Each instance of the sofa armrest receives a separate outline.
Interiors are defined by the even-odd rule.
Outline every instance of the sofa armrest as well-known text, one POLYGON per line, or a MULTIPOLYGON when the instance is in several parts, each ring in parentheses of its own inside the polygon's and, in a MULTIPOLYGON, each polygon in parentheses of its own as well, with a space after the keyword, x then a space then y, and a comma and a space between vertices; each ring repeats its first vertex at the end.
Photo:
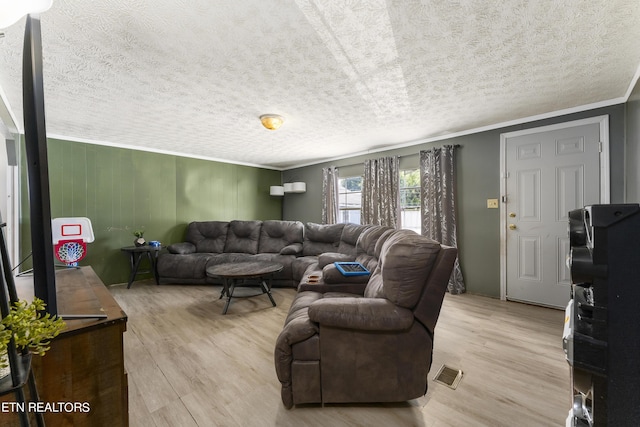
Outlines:
POLYGON ((293 243, 284 247, 280 250, 280 254, 283 255, 296 255, 296 256, 302 253, 302 243, 293 243))
POLYGON ((368 282, 371 274, 362 275, 358 275, 346 276, 340 272, 334 264, 329 264, 324 266, 323 271, 323 281, 328 284, 347 284, 345 283, 354 284, 363 284, 365 287, 368 282))
POLYGON ((334 262, 350 262, 355 261, 355 257, 351 255, 334 252, 326 252, 318 255, 318 267, 322 269, 323 268, 328 265, 333 265, 334 262))
POLYGON ((169 245, 167 249, 170 253, 175 254, 188 254, 195 253, 196 251, 196 247, 192 243, 186 242, 180 242, 182 243, 177 243, 169 245))
POLYGON ((344 297, 342 298, 325 298, 314 302, 310 305, 308 313, 309 319, 322 325, 341 328, 377 331, 397 331, 409 329, 414 321, 413 313, 409 310, 396 305, 384 298, 372 298, 344 297))
POLYGON ((291 319, 286 322, 285 326, 278 336, 274 353, 274 357, 276 372, 278 378, 282 385, 282 399, 285 407, 289 408, 293 407, 292 378, 293 374, 292 369, 293 355, 292 346, 297 343, 301 342, 317 334, 318 330, 317 324, 311 322, 305 314, 300 314, 291 319))

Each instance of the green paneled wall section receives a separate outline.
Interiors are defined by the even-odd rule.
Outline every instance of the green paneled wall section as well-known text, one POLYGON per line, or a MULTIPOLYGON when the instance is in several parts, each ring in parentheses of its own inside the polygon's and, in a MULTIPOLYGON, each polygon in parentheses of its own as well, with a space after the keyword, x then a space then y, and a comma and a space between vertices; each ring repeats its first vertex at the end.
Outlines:
MULTIPOLYGON (((269 196, 269 186, 281 183, 281 172, 272 170, 105 146, 51 139, 48 142, 49 169, 52 217, 86 216, 91 219, 96 241, 88 245, 88 254, 80 265, 91 265, 105 284, 127 282, 129 270, 128 261, 119 248, 133 244, 132 229, 144 227, 146 240, 158 240, 165 244, 182 241, 188 223, 195 220, 270 219, 281 219, 282 199, 269 196)), ((29 216, 26 170, 23 154, 22 159, 21 253, 24 258, 30 250, 29 216)))

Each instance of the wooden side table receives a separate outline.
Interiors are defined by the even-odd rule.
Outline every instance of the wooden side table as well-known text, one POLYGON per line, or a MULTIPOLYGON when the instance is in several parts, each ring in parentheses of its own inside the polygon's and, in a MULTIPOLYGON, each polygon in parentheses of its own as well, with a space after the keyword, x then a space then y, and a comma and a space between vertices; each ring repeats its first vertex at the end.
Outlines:
POLYGON ((148 273, 152 273, 157 285, 159 285, 159 280, 156 263, 159 253, 163 246, 153 246, 145 245, 143 246, 129 246, 121 248, 121 250, 129 255, 130 267, 131 271, 127 287, 128 290, 138 274, 148 273), (148 258, 150 265, 150 269, 141 271, 139 270, 141 262, 144 257, 148 258))

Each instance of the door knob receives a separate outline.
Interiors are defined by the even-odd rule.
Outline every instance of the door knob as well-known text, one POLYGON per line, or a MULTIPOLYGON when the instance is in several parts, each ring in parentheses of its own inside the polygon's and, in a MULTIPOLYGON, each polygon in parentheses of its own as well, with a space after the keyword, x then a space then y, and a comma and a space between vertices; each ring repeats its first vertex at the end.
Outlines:
POLYGON ((515 224, 512 223, 508 225, 509 229, 511 230, 515 230, 517 228, 515 224))
POLYGON ((513 218, 516 217, 516 213, 514 212, 510 212, 509 215, 509 217, 513 218))

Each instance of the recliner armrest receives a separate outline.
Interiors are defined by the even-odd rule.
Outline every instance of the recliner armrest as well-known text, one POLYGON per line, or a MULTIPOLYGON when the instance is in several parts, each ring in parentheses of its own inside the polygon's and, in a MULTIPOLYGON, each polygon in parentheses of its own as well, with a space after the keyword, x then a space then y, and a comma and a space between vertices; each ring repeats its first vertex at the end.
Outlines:
POLYGON ((332 252, 322 253, 322 254, 318 255, 318 268, 324 269, 328 265, 333 265, 334 262, 350 262, 355 261, 355 256, 350 255, 346 254, 332 252))
POLYGON ((366 283, 362 284, 355 283, 341 283, 337 284, 317 283, 319 284, 305 283, 304 282, 299 284, 298 288, 298 292, 309 291, 317 292, 323 294, 328 292, 332 292, 349 293, 357 295, 364 295, 364 291, 366 287, 366 283))
POLYGON ((412 311, 398 306, 383 298, 371 298, 343 297, 341 298, 326 298, 313 302, 309 307, 308 314, 311 321, 316 322, 324 326, 328 326, 351 329, 378 331, 396 331, 409 329, 415 320, 412 311))
POLYGON ((188 254, 195 253, 196 251, 196 246, 191 243, 187 242, 180 242, 182 243, 177 243, 169 245, 167 249, 170 253, 175 254, 188 254))

